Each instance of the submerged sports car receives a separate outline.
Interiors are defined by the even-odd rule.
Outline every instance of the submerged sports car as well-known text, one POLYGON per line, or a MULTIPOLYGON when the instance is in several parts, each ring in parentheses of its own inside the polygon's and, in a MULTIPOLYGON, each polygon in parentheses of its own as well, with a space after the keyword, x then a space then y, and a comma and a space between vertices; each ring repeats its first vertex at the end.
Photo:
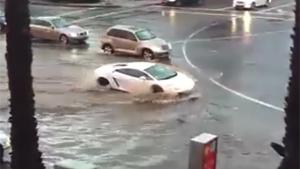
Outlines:
POLYGON ((109 87, 113 89, 119 90, 131 93, 162 93, 160 92, 170 93, 183 94, 188 93, 194 88, 195 84, 194 80, 185 74, 176 70, 170 66, 162 64, 147 62, 132 62, 128 63, 119 63, 109 64, 102 66, 95 70, 95 74, 97 81, 100 86, 105 86, 109 87))

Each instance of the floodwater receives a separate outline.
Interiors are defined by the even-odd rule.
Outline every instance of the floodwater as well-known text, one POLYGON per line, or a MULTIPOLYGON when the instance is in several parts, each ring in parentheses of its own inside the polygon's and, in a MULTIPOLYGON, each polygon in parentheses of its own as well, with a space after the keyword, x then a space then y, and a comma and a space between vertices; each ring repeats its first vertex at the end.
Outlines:
MULTIPOLYGON (((181 98, 170 95, 138 95, 125 93, 111 90, 97 86, 93 73, 94 69, 106 63, 125 61, 143 61, 132 57, 112 56, 102 55, 97 46, 77 45, 66 47, 50 42, 33 42, 34 59, 33 66, 34 85, 36 105, 36 115, 39 122, 40 145, 46 165, 50 166, 61 159, 75 159, 90 162, 102 167, 117 168, 141 168, 145 167, 151 168, 168 159, 168 153, 172 153, 171 147, 168 143, 177 132, 176 126, 181 124, 180 116, 187 116, 182 112, 175 112, 179 102, 184 102, 188 108, 189 102, 193 103, 199 96, 198 92, 181 98)), ((0 74, 1 78, 0 87, 0 94, 1 100, 0 109, 1 113, 0 118, 0 128, 9 133, 8 112, 8 91, 5 59, 1 56, 1 63, 0 74)), ((4 43, 4 35, 1 35, 1 43, 4 43)), ((1 45, 1 51, 5 51, 4 49, 5 45, 1 45)), ((185 148, 178 145, 178 149, 185 148)))

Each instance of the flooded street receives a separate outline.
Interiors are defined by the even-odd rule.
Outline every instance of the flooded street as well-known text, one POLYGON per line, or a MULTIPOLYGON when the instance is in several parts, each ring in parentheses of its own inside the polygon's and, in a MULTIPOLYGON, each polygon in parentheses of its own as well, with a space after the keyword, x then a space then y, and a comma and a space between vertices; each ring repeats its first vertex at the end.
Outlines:
MULTIPOLYGON (((63 159, 74 159, 96 164, 100 168, 123 169, 151 169, 155 168, 170 169, 183 169, 188 167, 189 139, 203 132, 208 132, 219 136, 218 169, 272 169, 278 166, 280 158, 269 146, 271 141, 280 142, 284 131, 283 111, 286 82, 289 76, 288 63, 289 47, 291 43, 289 36, 292 26, 291 17, 271 11, 261 14, 260 10, 248 12, 236 11, 221 3, 216 5, 225 9, 220 10, 171 8, 156 6, 143 7, 135 9, 122 8, 112 9, 101 8, 81 9, 31 6, 32 16, 41 16, 52 15, 63 16, 70 22, 77 23, 89 30, 90 34, 86 44, 65 46, 54 42, 34 40, 33 45, 34 60, 32 67, 36 106, 36 116, 39 122, 40 146, 46 166, 51 166, 56 162, 63 159), (149 28, 159 36, 171 42, 173 47, 170 64, 190 74, 196 81, 196 86, 192 94, 183 98, 159 96, 139 96, 98 87, 93 71, 100 66, 109 63, 120 62, 143 61, 142 59, 125 55, 111 56, 103 54, 100 48, 99 39, 107 28, 116 24, 136 25, 149 28)), ((6 64, 4 56, 6 46, 5 35, 0 34, 0 112, 0 129, 9 134, 10 124, 8 123, 9 109, 6 64)), ((274 6, 281 5, 276 0, 274 6)))

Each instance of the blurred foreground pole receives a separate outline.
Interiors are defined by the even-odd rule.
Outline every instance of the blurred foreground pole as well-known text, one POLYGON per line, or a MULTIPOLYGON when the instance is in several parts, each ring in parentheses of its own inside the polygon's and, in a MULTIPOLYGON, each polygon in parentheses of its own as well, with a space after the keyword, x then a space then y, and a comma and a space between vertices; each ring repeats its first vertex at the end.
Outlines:
POLYGON ((300 169, 299 163, 300 159, 299 158, 299 153, 300 149, 299 147, 300 141, 299 139, 300 135, 299 116, 300 112, 299 109, 300 105, 299 94, 299 89, 300 73, 299 69, 300 65, 299 61, 300 53, 300 0, 296 0, 295 11, 295 22, 293 30, 292 38, 293 44, 291 48, 290 63, 290 68, 291 74, 289 79, 288 88, 288 93, 285 99, 286 103, 285 109, 285 125, 286 123, 285 131, 285 135, 283 139, 283 143, 284 145, 282 149, 283 152, 279 152, 279 154, 283 155, 283 159, 280 164, 279 169, 300 169))
POLYGON ((190 148, 189 165, 189 169, 216 169, 217 163, 217 147, 218 139, 216 135, 213 135, 208 133, 204 133, 200 135, 191 139, 190 144, 190 148))
POLYGON ((41 153, 38 148, 37 122, 34 115, 35 114, 34 103, 34 95, 32 83, 33 79, 31 73, 32 55, 30 34, 29 25, 30 21, 29 16, 28 0, 6 0, 5 5, 5 15, 7 24, 6 31, 7 52, 6 55, 8 79, 8 83, 10 92, 10 108, 11 136, 12 155, 11 156, 11 169, 43 169, 45 168, 41 158, 41 153))

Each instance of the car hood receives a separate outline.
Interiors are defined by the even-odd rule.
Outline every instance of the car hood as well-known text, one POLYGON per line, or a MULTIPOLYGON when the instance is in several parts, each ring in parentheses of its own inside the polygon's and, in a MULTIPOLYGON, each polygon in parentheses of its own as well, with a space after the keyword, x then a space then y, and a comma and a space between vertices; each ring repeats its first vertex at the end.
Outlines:
POLYGON ((164 40, 160 38, 153 38, 155 39, 147 40, 142 41, 142 43, 146 43, 145 44, 158 46, 167 45, 168 43, 164 40))
POLYGON ((159 80, 159 83, 163 88, 166 92, 175 92, 177 93, 190 91, 194 88, 195 84, 194 80, 190 77, 180 72, 177 72, 177 75, 174 77, 169 79, 163 80, 159 80))
POLYGON ((57 29, 65 33, 81 33, 87 31, 79 26, 75 25, 69 25, 71 26, 60 28, 57 29))

